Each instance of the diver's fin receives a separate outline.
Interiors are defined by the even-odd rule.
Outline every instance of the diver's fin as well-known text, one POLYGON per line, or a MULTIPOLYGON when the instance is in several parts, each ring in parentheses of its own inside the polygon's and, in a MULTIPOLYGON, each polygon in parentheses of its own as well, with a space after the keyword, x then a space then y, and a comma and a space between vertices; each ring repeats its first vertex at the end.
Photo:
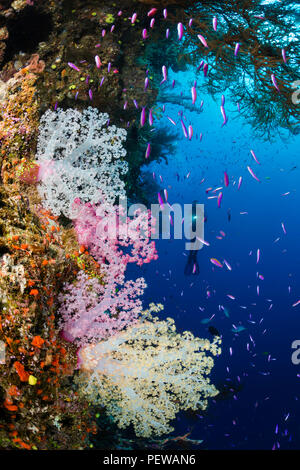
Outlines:
POLYGON ((198 275, 200 271, 197 259, 197 256, 189 256, 185 268, 184 273, 186 276, 193 275, 198 275))
POLYGON ((197 260, 196 258, 195 264, 194 262, 192 274, 197 275, 199 275, 200 271, 199 265, 197 260))
POLYGON ((191 259, 188 259, 187 263, 184 270, 184 273, 187 277, 188 276, 192 274, 193 267, 193 263, 191 259))

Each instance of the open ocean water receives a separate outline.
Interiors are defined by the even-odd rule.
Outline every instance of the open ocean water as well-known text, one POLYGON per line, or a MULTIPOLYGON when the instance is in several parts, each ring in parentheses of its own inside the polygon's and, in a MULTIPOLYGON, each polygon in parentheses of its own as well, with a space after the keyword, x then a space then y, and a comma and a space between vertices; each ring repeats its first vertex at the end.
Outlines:
POLYGON ((292 341, 300 339, 299 306, 291 307, 299 298, 299 263, 300 259, 299 238, 300 229, 299 212, 300 197, 298 192, 300 136, 275 135, 272 141, 257 138, 236 107, 225 95, 228 123, 222 127, 221 96, 215 101, 201 90, 201 78, 191 70, 175 73, 169 70, 169 81, 176 80, 172 95, 187 94, 196 79, 198 92, 197 103, 203 100, 203 112, 199 113, 185 109, 184 105, 162 102, 157 104, 166 110, 154 127, 171 130, 176 136, 176 152, 167 156, 168 163, 153 163, 147 167, 162 189, 167 189, 169 204, 190 204, 195 200, 205 205, 205 239, 209 244, 198 252, 199 274, 186 276, 184 272, 187 261, 184 240, 157 240, 159 259, 143 269, 148 286, 144 300, 164 303, 166 314, 174 317, 179 331, 190 330, 197 336, 212 338, 207 327, 214 326, 222 336, 222 354, 216 360, 211 379, 223 393, 219 399, 210 401, 207 411, 202 415, 181 414, 175 424, 176 433, 191 430, 191 439, 204 439, 203 445, 209 449, 268 449, 275 448, 297 449, 299 444, 299 423, 297 416, 299 409, 300 366, 292 363, 292 341), (194 135, 191 140, 184 138, 178 114, 183 113, 184 124, 193 126, 194 135), (233 269, 220 268, 210 263, 210 258, 227 261, 233 269), (217 187, 222 187, 223 196, 220 208, 216 198, 208 199, 217 187), (261 182, 256 181, 246 169, 249 164, 261 182), (229 175, 229 187, 224 186, 224 171, 229 175), (260 164, 256 163, 250 153, 252 148, 260 164), (241 188, 237 189, 239 176, 243 178, 241 188), (176 128, 168 119, 167 115, 177 122, 176 128), (261 253, 257 263, 257 249, 261 253), (234 332, 242 326, 244 331, 234 332))

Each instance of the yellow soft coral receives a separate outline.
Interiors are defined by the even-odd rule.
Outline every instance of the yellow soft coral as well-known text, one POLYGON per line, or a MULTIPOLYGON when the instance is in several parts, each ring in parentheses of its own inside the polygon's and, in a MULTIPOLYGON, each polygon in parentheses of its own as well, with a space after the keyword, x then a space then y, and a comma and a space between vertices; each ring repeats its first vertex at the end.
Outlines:
POLYGON ((84 372, 81 377, 81 384, 83 392, 92 401, 106 406, 107 411, 115 420, 120 428, 125 428, 132 423, 138 436, 162 435, 173 430, 169 423, 180 409, 205 409, 207 405, 207 399, 214 396, 218 393, 215 387, 210 383, 209 376, 214 363, 213 358, 208 355, 209 353, 214 356, 220 353, 220 338, 215 337, 212 343, 205 339, 196 338, 189 332, 178 334, 173 320, 168 318, 164 321, 154 318, 147 311, 147 318, 136 325, 110 338, 95 345, 89 345, 80 351, 81 368, 84 372))

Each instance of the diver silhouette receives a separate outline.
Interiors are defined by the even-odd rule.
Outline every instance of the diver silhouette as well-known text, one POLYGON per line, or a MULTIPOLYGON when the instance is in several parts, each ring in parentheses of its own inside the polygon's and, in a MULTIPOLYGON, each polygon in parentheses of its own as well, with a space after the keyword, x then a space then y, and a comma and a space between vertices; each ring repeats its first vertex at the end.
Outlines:
MULTIPOLYGON (((199 250, 189 250, 189 253, 186 265, 184 270, 184 274, 187 276, 192 275, 198 275, 200 271, 198 263, 197 256, 199 250)), ((192 208, 192 216, 191 235, 190 239, 191 238, 193 233, 195 233, 196 229, 196 211, 197 201, 193 201, 192 208)), ((191 241, 191 242, 195 242, 196 238, 195 236, 191 241)))

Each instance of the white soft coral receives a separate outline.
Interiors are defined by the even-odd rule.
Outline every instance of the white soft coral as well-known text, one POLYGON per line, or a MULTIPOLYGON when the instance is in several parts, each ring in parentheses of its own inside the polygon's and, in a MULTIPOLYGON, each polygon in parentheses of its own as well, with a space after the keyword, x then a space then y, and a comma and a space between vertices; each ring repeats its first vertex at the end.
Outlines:
POLYGON ((44 201, 44 205, 56 215, 63 214, 72 219, 72 204, 78 196, 82 201, 96 203, 99 198, 99 188, 105 194, 106 200, 113 203, 118 196, 123 197, 125 193, 124 184, 120 177, 128 172, 128 164, 122 159, 127 154, 123 146, 127 134, 126 130, 117 127, 113 125, 107 125, 109 117, 106 113, 101 113, 95 108, 90 107, 81 112, 74 109, 52 111, 48 110, 41 118, 36 158, 40 166, 40 176, 39 191, 44 201))
POLYGON ((80 389, 91 402, 105 406, 109 415, 113 417, 119 427, 124 428, 133 424, 137 436, 149 437, 153 435, 162 435, 173 431, 170 423, 181 409, 206 409, 209 398, 217 395, 218 391, 210 381, 210 374, 214 364, 213 356, 220 354, 221 339, 216 335, 211 343, 206 339, 196 338, 189 332, 177 333, 174 321, 168 317, 164 322, 151 315, 151 311, 160 311, 162 306, 152 304, 141 320, 105 340, 95 344, 89 344, 80 349, 78 357, 80 366, 83 372, 78 378, 80 389))

